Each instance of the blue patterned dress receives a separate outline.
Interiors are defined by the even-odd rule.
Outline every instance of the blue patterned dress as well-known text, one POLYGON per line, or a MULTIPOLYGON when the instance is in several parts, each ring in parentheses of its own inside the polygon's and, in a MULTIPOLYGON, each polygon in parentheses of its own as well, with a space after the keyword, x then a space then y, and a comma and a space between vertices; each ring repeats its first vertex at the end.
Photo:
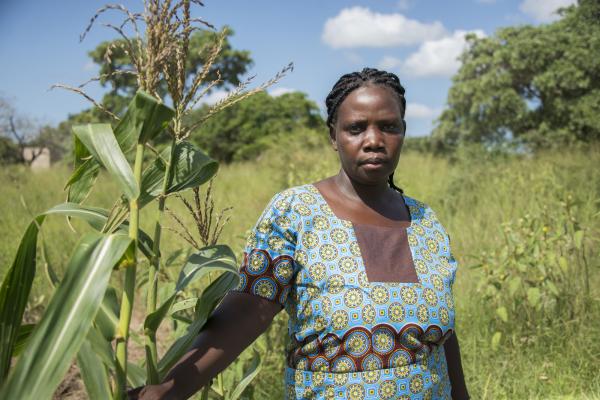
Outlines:
POLYGON ((443 343, 454 329, 454 307, 451 289, 456 269, 456 263, 450 252, 449 238, 432 210, 424 204, 406 196, 404 200, 410 212, 411 222, 405 229, 418 283, 369 282, 352 222, 336 217, 315 185, 304 185, 285 190, 274 196, 259 219, 248 239, 240 272, 242 278, 236 290, 253 294, 281 304, 289 315, 289 344, 285 375, 286 399, 450 399, 450 386, 443 343))

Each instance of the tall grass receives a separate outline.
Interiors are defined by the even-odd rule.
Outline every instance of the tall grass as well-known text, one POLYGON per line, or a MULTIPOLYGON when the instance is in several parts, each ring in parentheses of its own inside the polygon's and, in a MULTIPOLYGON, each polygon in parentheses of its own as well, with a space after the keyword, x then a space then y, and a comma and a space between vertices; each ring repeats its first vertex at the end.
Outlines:
MULTIPOLYGON (((596 377, 600 358, 600 342, 596 339, 600 328, 600 245, 600 168, 600 153, 596 147, 585 150, 567 150, 528 155, 491 155, 475 151, 464 151, 452 159, 411 152, 402 154, 395 181, 407 194, 431 205, 451 236, 453 252, 460 264, 455 288, 458 332, 467 382, 473 399, 549 398, 600 398, 600 380, 596 377), (503 245, 503 222, 518 228, 517 221, 526 215, 537 215, 544 207, 559 211, 559 203, 569 194, 576 205, 575 216, 586 231, 585 255, 589 265, 590 300, 586 311, 574 315, 560 314, 534 331, 522 329, 523 316, 511 315, 504 328, 507 335, 498 343, 492 346, 492 336, 495 330, 496 307, 486 301, 481 283, 488 278, 484 269, 474 268, 483 253, 493 252, 503 245)), ((307 149, 300 143, 285 143, 281 148, 271 150, 255 161, 231 164, 221 168, 213 190, 217 209, 234 205, 231 221, 225 228, 220 240, 240 254, 246 233, 252 226, 271 195, 287 186, 311 182, 335 173, 337 168, 336 155, 320 142, 307 149)), ((30 219, 29 213, 21 204, 21 195, 33 215, 62 198, 62 183, 68 175, 67 169, 57 166, 51 170, 34 174, 19 168, 4 169, 0 174, 3 195, 0 199, 0 259, 7 267, 18 244, 19 236, 30 219)), ((283 391, 284 348, 286 339, 286 317, 282 312, 258 344, 272 349, 264 355, 262 372, 252 384, 252 398, 281 398, 283 391)), ((69 256, 65 253, 78 238, 78 232, 64 233, 60 221, 54 220, 42 229, 50 245, 50 259, 63 261, 69 256)), ((106 183, 92 194, 92 203, 108 205, 117 188, 106 183)), ((163 240, 165 255, 185 245, 177 236, 166 234, 163 240)), ((172 208, 181 215, 186 223, 193 223, 181 207, 174 203, 172 208)), ((38 297, 44 295, 44 285, 39 284, 34 292, 38 297)), ((153 213, 152 208, 141 212, 153 213)))

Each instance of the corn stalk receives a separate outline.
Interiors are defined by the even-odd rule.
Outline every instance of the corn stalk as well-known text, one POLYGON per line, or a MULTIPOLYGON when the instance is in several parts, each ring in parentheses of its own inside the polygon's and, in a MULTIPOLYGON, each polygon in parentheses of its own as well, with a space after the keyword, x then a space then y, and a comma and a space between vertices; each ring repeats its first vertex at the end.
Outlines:
MULTIPOLYGON (((199 28, 194 23, 213 27, 204 21, 190 17, 190 5, 200 1, 184 0, 178 2, 145 0, 143 13, 133 13, 121 5, 107 5, 96 12, 83 36, 87 33, 99 16, 110 9, 120 12, 126 17, 120 26, 107 25, 125 39, 119 44, 131 59, 135 71, 125 71, 136 76, 139 89, 123 116, 117 116, 87 95, 80 86, 56 85, 82 95, 113 118, 116 124, 88 124, 74 127, 74 161, 73 172, 66 184, 67 202, 56 206, 34 218, 24 235, 12 265, 0 288, 0 398, 49 399, 75 356, 90 399, 126 398, 126 387, 158 382, 185 353, 224 294, 236 285, 239 279, 235 257, 230 248, 201 238, 205 246, 193 246, 182 266, 173 291, 160 305, 157 300, 158 279, 161 263, 162 222, 168 197, 193 189, 198 205, 199 187, 216 175, 218 164, 186 139, 199 124, 219 111, 275 83, 292 68, 290 64, 273 78, 254 89, 248 90, 250 79, 242 83, 191 126, 184 126, 184 118, 205 94, 220 81, 205 82, 208 72, 222 48, 225 33, 217 34, 214 46, 209 49, 203 69, 187 84, 185 71, 190 33, 199 28), (46 274, 55 290, 46 311, 37 325, 21 324, 36 271, 38 235, 45 218, 51 214, 86 220, 92 229, 75 248, 62 280, 55 274, 49 264, 45 264, 46 274), (136 284, 136 273, 143 255, 149 262, 144 329, 146 353, 146 371, 128 359, 127 351, 136 284), (110 210, 82 205, 95 185, 102 169, 106 170, 110 179, 118 183, 121 193, 110 210), (157 357, 156 332, 165 319, 181 320, 179 313, 190 315, 186 332, 172 343, 162 358, 157 357), (155 200, 158 204, 152 238, 140 229, 140 210, 155 200), (171 145, 156 153, 144 168, 144 152, 160 134, 170 134, 171 145), (113 271, 124 274, 123 290, 120 297, 108 282, 113 271), (157 88, 164 81, 174 105, 170 108, 162 103, 157 88), (189 297, 189 285, 209 280, 203 291, 196 291, 189 297), (129 36, 123 31, 126 26, 131 27, 136 35, 129 36), (137 24, 145 24, 145 36, 140 34, 137 24), (133 166, 127 161, 134 155, 133 166)), ((219 388, 226 398, 237 398, 261 368, 257 354, 247 371, 237 368, 240 379, 234 389, 219 388)), ((196 211, 187 204, 198 225, 210 220, 212 215, 197 219, 196 211)), ((211 233, 216 240, 220 231, 211 233)), ((110 58, 110 46, 105 57, 110 58)))

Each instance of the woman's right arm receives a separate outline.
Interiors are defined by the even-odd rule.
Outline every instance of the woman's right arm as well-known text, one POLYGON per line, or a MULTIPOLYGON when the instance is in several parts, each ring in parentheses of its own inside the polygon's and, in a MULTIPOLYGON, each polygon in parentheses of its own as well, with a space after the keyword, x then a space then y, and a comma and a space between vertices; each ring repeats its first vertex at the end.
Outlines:
POLYGON ((187 399, 207 384, 219 373, 235 360, 239 354, 266 330, 275 316, 283 307, 279 304, 251 294, 233 291, 225 296, 222 302, 212 314, 194 342, 191 348, 169 372, 161 384, 147 386, 142 389, 138 398, 144 400, 187 399))

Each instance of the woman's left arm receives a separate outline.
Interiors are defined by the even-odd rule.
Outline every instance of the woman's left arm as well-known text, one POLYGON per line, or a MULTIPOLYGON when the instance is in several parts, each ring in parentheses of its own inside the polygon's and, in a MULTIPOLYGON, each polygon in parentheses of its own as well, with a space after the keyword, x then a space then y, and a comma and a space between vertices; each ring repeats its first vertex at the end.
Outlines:
POLYGON ((470 398, 467 390, 462 367, 459 344, 459 343, 455 332, 444 342, 444 347, 451 386, 451 395, 453 400, 466 400, 470 398))

